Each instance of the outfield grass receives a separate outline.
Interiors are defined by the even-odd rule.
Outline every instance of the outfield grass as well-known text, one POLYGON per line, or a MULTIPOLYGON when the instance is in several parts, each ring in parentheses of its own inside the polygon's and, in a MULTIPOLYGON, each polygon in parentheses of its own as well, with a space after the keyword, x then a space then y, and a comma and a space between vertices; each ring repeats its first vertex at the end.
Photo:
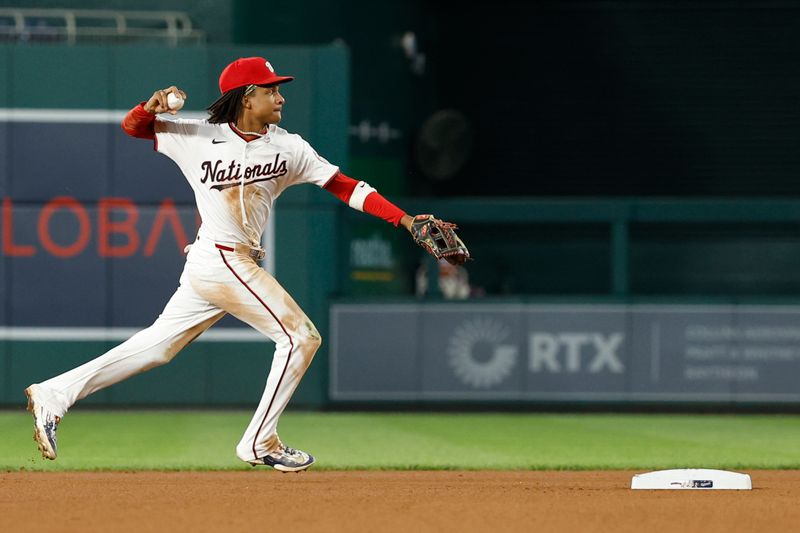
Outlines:
MULTIPOLYGON (((707 415, 459 414, 308 413, 288 412, 281 418, 280 433, 284 442, 317 455, 317 469, 653 469, 691 467, 734 469, 800 469, 800 416, 707 415)), ((73 411, 59 427, 59 459, 54 462, 42 460, 32 440, 32 423, 28 413, 0 412, 0 470, 119 470, 166 469, 231 470, 251 468, 235 458, 234 447, 251 414, 246 412, 126 411, 113 412, 73 411)))

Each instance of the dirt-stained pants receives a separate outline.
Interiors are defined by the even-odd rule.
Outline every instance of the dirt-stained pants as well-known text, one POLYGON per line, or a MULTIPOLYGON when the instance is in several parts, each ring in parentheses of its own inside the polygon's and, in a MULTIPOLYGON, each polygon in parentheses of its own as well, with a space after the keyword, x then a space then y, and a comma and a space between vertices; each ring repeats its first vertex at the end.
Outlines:
POLYGON ((200 238, 191 247, 178 289, 153 325, 137 333, 125 342, 93 360, 40 384, 50 396, 50 403, 56 415, 63 416, 74 403, 97 391, 152 368, 170 362, 178 352, 227 313, 231 314, 254 328, 275 342, 275 352, 264 392, 256 410, 237 447, 237 456, 246 462, 257 459, 278 447, 277 426, 280 417, 321 343, 320 335, 310 320, 291 297, 275 279, 248 256, 227 249, 227 245, 200 238))

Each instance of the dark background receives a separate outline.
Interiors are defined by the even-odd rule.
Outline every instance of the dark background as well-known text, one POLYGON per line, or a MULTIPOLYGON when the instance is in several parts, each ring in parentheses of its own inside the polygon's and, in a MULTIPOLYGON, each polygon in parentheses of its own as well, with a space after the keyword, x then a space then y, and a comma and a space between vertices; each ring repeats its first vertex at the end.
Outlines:
POLYGON ((508 3, 484 13, 480 8, 458 11, 447 24, 446 8, 438 10, 441 57, 437 82, 439 103, 461 109, 475 126, 479 141, 470 165, 457 180, 464 194, 695 196, 797 195, 800 170, 798 147, 800 116, 798 63, 800 48, 800 10, 796 3, 722 2, 575 2, 532 6, 508 3))
POLYGON ((465 3, 436 2, 370 3, 354 0, 323 8, 310 27, 298 32, 290 12, 283 10, 281 26, 259 38, 243 30, 238 36, 274 42, 344 39, 353 49, 353 122, 376 116, 386 117, 404 132, 403 147, 353 144, 354 157, 401 157, 409 194, 463 195, 606 196, 702 196, 797 195, 800 164, 797 147, 800 110, 795 101, 800 88, 797 64, 800 50, 800 5, 796 2, 495 2, 470 6, 465 3), (443 107, 462 111, 475 133, 468 163, 451 179, 444 182, 427 179, 412 154, 419 126, 430 113, 443 107), (415 77, 403 63, 399 49, 385 37, 413 29, 427 58, 426 73, 415 77))
MULTIPOLYGON (((205 34, 207 44, 263 45, 266 57, 272 45, 345 43, 352 57, 350 174, 368 180, 389 196, 630 196, 727 197, 799 195, 800 157, 797 150, 799 111, 800 1, 565 1, 521 2, 502 0, 484 3, 407 0, 339 0, 311 0, 277 4, 255 0, 140 0, 135 9, 185 11, 205 34), (454 109, 464 117, 473 139, 464 164, 449 180, 431 180, 417 156, 417 140, 427 119, 441 109, 454 109), (405 32, 414 32, 425 69, 415 71, 400 42, 405 32), (355 130, 365 123, 375 130, 382 124, 392 131, 390 138, 360 137, 355 130)), ((83 0, 71 3, 72 8, 132 9, 127 0, 83 0)), ((64 7, 63 0, 37 0, 24 3, 29 8, 64 7)), ((0 0, 0 7, 20 6, 19 0, 0 0)))

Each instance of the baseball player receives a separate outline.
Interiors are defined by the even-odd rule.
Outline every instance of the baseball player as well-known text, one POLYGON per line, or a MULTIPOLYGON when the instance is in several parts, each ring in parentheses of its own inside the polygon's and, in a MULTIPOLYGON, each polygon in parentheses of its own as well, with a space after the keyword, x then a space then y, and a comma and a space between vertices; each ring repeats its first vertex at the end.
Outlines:
POLYGON ((281 471, 302 471, 315 462, 313 455, 287 446, 278 438, 278 421, 322 341, 316 327, 283 287, 256 263, 264 257, 260 241, 276 199, 290 186, 308 183, 324 188, 354 208, 411 230, 415 219, 388 201, 366 182, 353 180, 315 152, 303 138, 278 127, 286 101, 279 89, 294 78, 278 75, 268 61, 261 57, 239 58, 224 69, 219 78, 221 97, 208 108, 208 120, 166 119, 159 114, 176 112, 167 105, 169 93, 186 100, 186 93, 174 86, 158 91, 128 112, 122 123, 123 131, 134 137, 154 140, 156 150, 176 162, 193 190, 202 222, 195 241, 189 248, 179 287, 153 324, 101 356, 67 372, 27 388, 28 408, 34 416, 34 438, 45 459, 57 458, 56 430, 71 405, 91 394, 134 375, 171 361, 176 354, 229 312, 275 342, 275 351, 263 395, 235 450, 238 458, 253 465, 265 465, 281 471))

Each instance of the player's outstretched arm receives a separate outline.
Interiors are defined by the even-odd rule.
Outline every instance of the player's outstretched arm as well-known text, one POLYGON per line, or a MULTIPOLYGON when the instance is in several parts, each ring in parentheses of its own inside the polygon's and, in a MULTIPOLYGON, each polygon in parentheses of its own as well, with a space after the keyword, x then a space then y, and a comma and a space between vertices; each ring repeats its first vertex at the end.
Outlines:
POLYGON ((327 183, 324 188, 355 209, 365 212, 391 223, 396 226, 400 225, 407 229, 416 243, 437 259, 444 259, 452 264, 460 265, 472 258, 464 243, 455 233, 456 225, 436 218, 432 215, 409 215, 379 194, 376 190, 365 182, 354 180, 338 171, 327 183))

